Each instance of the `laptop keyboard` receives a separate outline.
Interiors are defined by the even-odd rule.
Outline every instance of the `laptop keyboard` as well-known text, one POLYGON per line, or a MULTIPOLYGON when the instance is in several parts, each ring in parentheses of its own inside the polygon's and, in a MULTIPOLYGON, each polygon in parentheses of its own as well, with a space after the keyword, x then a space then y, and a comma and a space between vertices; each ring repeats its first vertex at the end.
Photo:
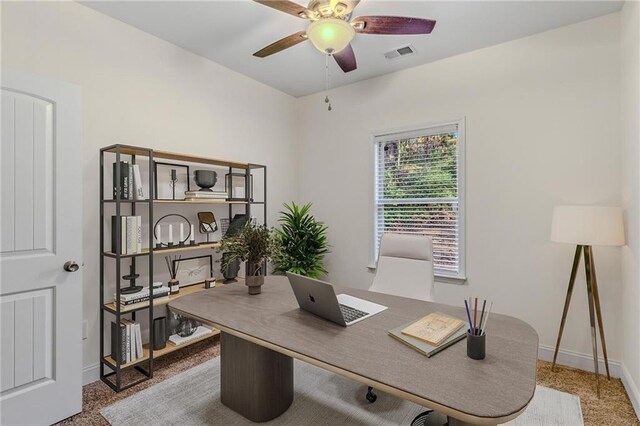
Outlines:
POLYGON ((346 305, 340 304, 340 309, 343 315, 345 322, 349 323, 365 316, 369 314, 369 313, 356 309, 346 305))

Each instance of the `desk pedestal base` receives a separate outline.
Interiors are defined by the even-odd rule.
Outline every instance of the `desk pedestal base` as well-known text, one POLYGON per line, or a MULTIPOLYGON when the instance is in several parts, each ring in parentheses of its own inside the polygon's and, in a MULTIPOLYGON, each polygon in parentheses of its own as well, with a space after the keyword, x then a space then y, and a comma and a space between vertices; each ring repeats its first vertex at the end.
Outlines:
POLYGON ((286 411, 293 401, 293 359, 287 356, 226 333, 222 331, 221 336, 221 402, 225 405, 253 422, 264 422, 274 419, 286 411))

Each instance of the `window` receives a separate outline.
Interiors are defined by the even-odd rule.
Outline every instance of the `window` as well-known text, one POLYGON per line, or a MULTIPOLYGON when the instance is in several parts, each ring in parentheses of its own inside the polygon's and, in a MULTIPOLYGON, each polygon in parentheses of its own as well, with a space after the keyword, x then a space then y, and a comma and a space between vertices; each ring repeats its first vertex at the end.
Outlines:
POLYGON ((436 275, 454 278, 464 278, 464 126, 461 120, 412 130, 376 135, 374 139, 375 146, 374 201, 375 205, 374 250, 374 259, 377 259, 380 239, 384 232, 427 234, 433 238, 434 271, 436 275))

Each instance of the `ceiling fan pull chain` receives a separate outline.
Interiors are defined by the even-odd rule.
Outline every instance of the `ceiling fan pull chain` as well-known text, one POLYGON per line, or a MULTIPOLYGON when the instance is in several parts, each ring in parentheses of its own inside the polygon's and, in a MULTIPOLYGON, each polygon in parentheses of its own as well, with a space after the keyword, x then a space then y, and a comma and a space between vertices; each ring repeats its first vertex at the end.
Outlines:
MULTIPOLYGON (((328 65, 329 61, 329 57, 331 56, 331 53, 328 53, 325 58, 325 89, 328 93, 329 87, 329 69, 328 65)), ((332 111, 332 108, 328 94, 325 97, 325 101, 328 105, 328 111, 332 111)))

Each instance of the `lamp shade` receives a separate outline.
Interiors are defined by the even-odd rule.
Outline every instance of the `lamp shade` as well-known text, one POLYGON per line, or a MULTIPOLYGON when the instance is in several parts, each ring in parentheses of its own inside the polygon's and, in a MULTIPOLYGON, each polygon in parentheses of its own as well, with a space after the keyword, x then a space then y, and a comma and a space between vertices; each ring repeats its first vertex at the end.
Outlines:
POLYGON ((551 240, 557 242, 584 245, 617 246, 625 245, 625 241, 622 209, 618 207, 598 206, 584 206, 575 205, 571 206, 555 206, 553 213, 551 232, 551 240))
POLYGON ((354 28, 348 23, 341 19, 333 18, 323 18, 310 24, 306 32, 309 39, 317 49, 324 53, 337 53, 344 49, 351 41, 355 34, 354 28))

